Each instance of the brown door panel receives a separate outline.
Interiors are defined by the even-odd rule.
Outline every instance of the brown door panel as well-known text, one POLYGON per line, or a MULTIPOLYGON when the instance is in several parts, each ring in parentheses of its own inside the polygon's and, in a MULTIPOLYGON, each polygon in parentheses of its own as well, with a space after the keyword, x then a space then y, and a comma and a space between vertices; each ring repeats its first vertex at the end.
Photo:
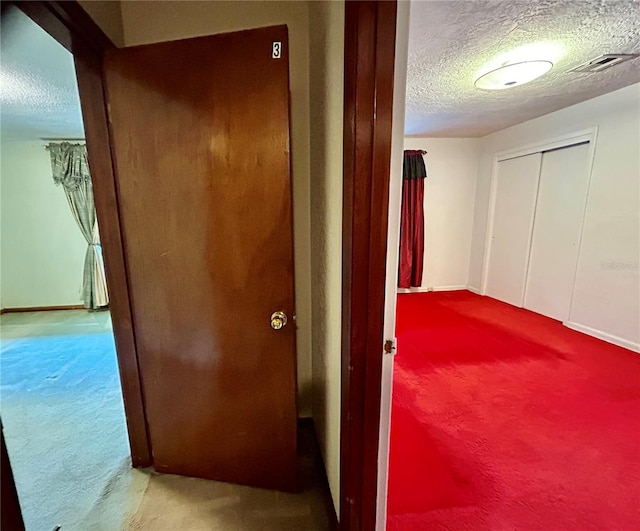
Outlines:
POLYGON ((291 186, 290 176, 288 48, 286 26, 282 26, 115 50, 106 57, 105 66, 112 135, 141 377, 155 469, 161 471, 266 487, 289 489, 293 486, 296 446, 296 383, 291 186), (279 309, 286 313, 290 322, 280 330, 270 328, 270 315, 279 309), (281 42, 281 58, 272 58, 273 42, 281 42))

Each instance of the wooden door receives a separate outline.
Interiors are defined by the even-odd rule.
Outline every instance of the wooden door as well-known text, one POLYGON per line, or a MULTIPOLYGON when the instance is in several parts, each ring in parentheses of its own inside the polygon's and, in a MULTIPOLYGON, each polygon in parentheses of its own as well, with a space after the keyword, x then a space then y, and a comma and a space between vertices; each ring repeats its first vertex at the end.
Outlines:
POLYGON ((288 50, 286 26, 282 26, 115 50, 104 59, 107 95, 140 370, 154 466, 158 471, 286 490, 293 487, 296 450, 296 377, 291 186, 290 175, 288 50), (284 311, 289 322, 278 331, 270 325, 273 312, 284 311))
POLYGON ((539 188, 532 239, 524 307, 557 320, 567 320, 569 316, 569 309, 578 256, 578 243, 582 226, 588 186, 588 166, 589 144, 586 143, 543 153, 539 188))
POLYGON ((498 162, 495 187, 492 225, 486 286, 486 295, 520 307, 523 303, 527 268, 541 162, 541 153, 533 154, 498 162))

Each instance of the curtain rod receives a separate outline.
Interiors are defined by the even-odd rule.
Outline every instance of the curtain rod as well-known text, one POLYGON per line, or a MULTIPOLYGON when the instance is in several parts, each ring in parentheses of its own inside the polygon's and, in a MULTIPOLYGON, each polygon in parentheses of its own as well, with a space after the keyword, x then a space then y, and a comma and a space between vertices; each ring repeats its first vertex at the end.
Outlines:
POLYGON ((43 141, 52 141, 65 142, 63 141, 72 142, 76 142, 80 141, 84 142, 87 140, 84 138, 44 138, 44 137, 40 139, 43 141))

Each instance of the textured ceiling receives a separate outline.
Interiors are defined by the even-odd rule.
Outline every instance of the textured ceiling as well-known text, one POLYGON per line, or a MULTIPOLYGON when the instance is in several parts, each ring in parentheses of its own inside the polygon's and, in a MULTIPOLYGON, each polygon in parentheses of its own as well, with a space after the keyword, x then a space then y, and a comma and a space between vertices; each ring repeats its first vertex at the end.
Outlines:
POLYGON ((640 59, 631 60, 600 73, 568 73, 568 70, 602 54, 611 53, 640 53, 640 3, 635 0, 510 0, 414 1, 411 6, 405 131, 407 135, 440 137, 478 137, 586 100, 640 81, 640 59), (512 50, 518 58, 548 58, 556 64, 548 74, 528 84, 510 89, 490 92, 476 89, 473 84, 478 75, 509 60, 512 50))
POLYGON ((2 140, 36 140, 43 137, 83 138, 84 133, 72 55, 21 12, 15 8, 10 8, 2 15, 1 28, 0 84, 0 118, 2 140))

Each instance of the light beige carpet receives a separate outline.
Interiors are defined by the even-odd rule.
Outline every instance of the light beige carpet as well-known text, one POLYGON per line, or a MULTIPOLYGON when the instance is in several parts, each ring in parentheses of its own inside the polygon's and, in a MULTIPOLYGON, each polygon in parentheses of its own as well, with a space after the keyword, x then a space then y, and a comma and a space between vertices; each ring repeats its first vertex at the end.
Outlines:
POLYGON ((127 529, 134 530, 171 531, 180 530, 268 531, 273 530, 302 531, 327 530, 328 522, 322 496, 314 487, 297 494, 292 494, 235 485, 200 479, 147 472, 149 480, 141 502, 135 513, 129 520, 127 529))

